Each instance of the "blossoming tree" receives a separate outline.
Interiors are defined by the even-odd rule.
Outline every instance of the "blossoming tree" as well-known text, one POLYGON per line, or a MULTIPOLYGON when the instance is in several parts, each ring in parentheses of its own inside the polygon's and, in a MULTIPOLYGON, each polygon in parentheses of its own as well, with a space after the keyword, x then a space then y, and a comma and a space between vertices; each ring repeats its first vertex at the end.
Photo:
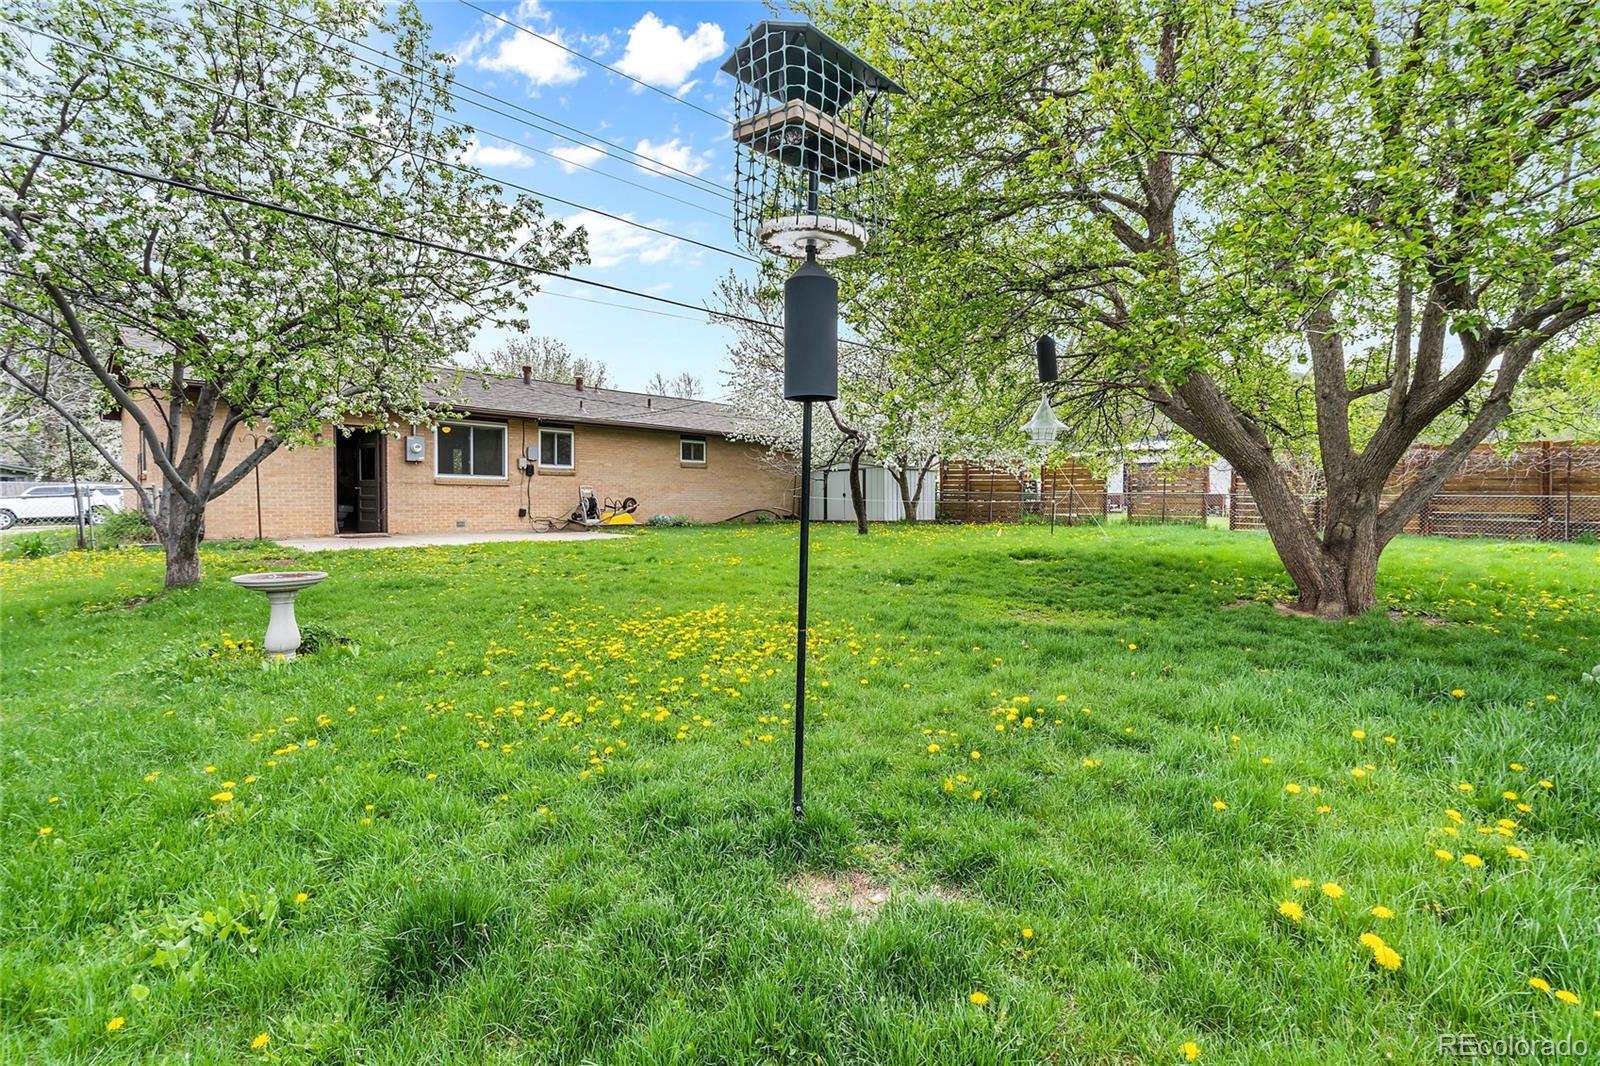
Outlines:
POLYGON ((37 4, 18 9, 0 44, 0 127, 13 146, 0 149, 0 235, 8 256, 0 282, 0 325, 8 379, 22 389, 36 376, 14 361, 45 350, 78 363, 108 391, 137 432, 156 483, 146 482, 106 445, 95 447, 138 493, 166 550, 168 586, 196 583, 205 508, 279 448, 309 443, 327 423, 428 421, 424 388, 485 322, 518 326, 534 268, 563 268, 584 256, 584 234, 545 220, 539 203, 487 184, 462 161, 473 131, 449 120, 451 66, 431 49, 415 5, 341 0, 289 7, 316 31, 263 4, 194 2, 178 8, 148 0, 110 0, 93 5, 37 4), (131 175, 96 170, 50 151, 371 227, 360 232, 131 175), (378 33, 399 63, 391 67, 363 63, 339 40, 378 33), (511 260, 512 266, 397 241, 389 233, 511 260))

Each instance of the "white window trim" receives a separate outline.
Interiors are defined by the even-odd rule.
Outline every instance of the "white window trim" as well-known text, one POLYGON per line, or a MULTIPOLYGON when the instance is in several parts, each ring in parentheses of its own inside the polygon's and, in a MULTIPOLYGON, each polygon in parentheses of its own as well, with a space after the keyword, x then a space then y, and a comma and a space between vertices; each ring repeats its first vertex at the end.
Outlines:
POLYGON ((576 435, 575 428, 566 426, 539 426, 539 466, 544 469, 566 471, 576 469, 576 435), (546 432, 556 434, 564 434, 570 438, 570 446, 571 462, 567 464, 547 463, 543 462, 543 436, 546 432))
POLYGON ((435 427, 434 476, 438 479, 472 481, 509 481, 509 427, 507 423, 472 420, 448 420, 435 427), (445 424, 454 427, 468 427, 493 428, 501 430, 503 455, 502 460, 502 469, 507 472, 498 475, 462 474, 442 472, 439 467, 443 450, 440 444, 440 430, 445 424))
POLYGON ((679 459, 681 464, 685 465, 706 466, 709 452, 707 438, 703 436, 680 435, 679 446, 679 459), (702 456, 699 460, 684 458, 684 443, 698 443, 701 447, 702 456))

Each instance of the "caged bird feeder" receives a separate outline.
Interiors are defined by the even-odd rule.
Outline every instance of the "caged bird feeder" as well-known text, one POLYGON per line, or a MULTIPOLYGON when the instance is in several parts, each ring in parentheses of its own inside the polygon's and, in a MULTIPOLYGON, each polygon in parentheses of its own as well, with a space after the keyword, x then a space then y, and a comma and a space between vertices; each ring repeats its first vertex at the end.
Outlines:
POLYGON ((905 92, 903 88, 817 28, 804 22, 766 21, 754 27, 721 68, 736 80, 733 134, 735 144, 735 229, 746 244, 792 258, 838 259, 855 253, 865 245, 870 227, 879 220, 878 184, 871 176, 889 162, 882 140, 888 129, 891 97, 905 92))
POLYGON ((736 232, 748 248, 804 261, 786 282, 784 299, 785 399, 802 403, 801 477, 792 812, 803 815, 803 789, 811 467, 813 404, 838 398, 838 285, 818 262, 851 256, 866 244, 869 226, 878 221, 876 172, 889 162, 881 139, 889 124, 889 98, 905 90, 816 27, 804 22, 764 21, 753 28, 721 68, 736 81, 733 137, 736 147, 734 218, 736 232))

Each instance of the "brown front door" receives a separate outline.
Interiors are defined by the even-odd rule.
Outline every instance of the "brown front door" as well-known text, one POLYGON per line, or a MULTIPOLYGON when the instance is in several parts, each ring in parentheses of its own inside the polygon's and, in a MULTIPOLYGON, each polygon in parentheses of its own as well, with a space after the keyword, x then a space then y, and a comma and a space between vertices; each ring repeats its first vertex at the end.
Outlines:
POLYGON ((356 531, 363 533, 383 532, 385 528, 385 508, 383 475, 384 459, 383 436, 375 431, 368 431, 357 435, 357 467, 356 490, 357 498, 356 531))

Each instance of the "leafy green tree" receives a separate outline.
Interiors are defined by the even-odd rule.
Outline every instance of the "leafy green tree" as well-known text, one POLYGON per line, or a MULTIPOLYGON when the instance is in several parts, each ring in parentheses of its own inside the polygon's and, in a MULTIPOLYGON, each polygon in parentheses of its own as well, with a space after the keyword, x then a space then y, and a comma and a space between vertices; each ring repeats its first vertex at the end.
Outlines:
POLYGON ((864 256, 842 267, 859 306, 887 309, 903 348, 935 375, 955 362, 973 371, 988 403, 1014 403, 1032 334, 1051 330, 1066 340, 1062 411, 1084 444, 1116 445, 1146 431, 1152 415, 1179 427, 1230 461, 1251 489, 1304 609, 1332 619, 1372 608, 1378 556, 1477 443, 1538 421, 1511 419, 1531 371, 1545 382, 1593 382, 1600 289, 1600 112, 1600 8, 1586 0, 1411 0, 1232 5, 1206 0, 937 0, 908 6, 879 0, 820 0, 809 6, 824 27, 855 43, 911 91, 898 105, 892 148, 893 215, 864 256), (1432 434, 1445 444, 1440 460, 1396 498, 1383 498, 1384 483, 1413 443, 1432 434), (1318 463, 1328 504, 1316 526, 1296 489, 1295 455, 1318 463))
POLYGON ((166 549, 168 586, 199 581, 198 545, 207 504, 233 487, 277 448, 310 443, 326 423, 429 421, 424 389, 485 323, 521 328, 529 272, 52 158, 37 149, 60 152, 541 267, 562 269, 584 255, 584 235, 545 221, 538 203, 482 183, 477 173, 459 166, 473 131, 448 122, 452 70, 432 48, 414 3, 391 8, 366 0, 316 0, 292 10, 321 29, 304 31, 264 4, 197 1, 176 8, 150 0, 110 0, 92 5, 34 2, 13 10, 0 47, 0 127, 17 147, 0 149, 0 236, 8 254, 0 284, 0 330, 6 351, 55 351, 75 360, 105 388, 136 428, 153 470, 150 484, 107 447, 98 451, 137 491, 166 549), (375 35, 415 73, 388 72, 360 62, 334 39, 375 35))

